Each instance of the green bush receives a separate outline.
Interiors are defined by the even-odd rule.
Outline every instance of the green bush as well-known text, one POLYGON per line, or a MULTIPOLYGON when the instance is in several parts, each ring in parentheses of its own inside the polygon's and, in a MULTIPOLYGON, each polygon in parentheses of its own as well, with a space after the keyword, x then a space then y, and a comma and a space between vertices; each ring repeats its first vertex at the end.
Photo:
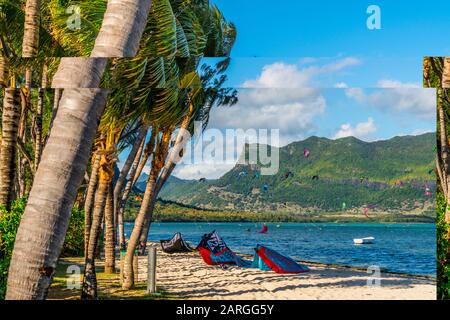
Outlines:
POLYGON ((7 279, 7 275, 15 239, 20 220, 26 205, 26 198, 16 200, 12 203, 10 212, 0 207, 0 299, 3 299, 6 291, 7 279))
POLYGON ((75 207, 72 209, 72 213, 68 229, 66 235, 65 240, 61 254, 61 256, 66 257, 70 256, 71 257, 80 257, 84 255, 84 211, 75 207))
MULTIPOLYGON (((17 230, 26 205, 26 198, 22 198, 13 202, 10 211, 0 208, 0 300, 3 299, 6 291, 7 279, 7 275, 17 230)), ((68 229, 62 251, 61 256, 82 256, 84 252, 84 212, 76 208, 73 208, 71 217, 68 229)))
POLYGON ((445 223, 445 207, 446 205, 445 200, 442 194, 438 192, 437 203, 437 264, 437 284, 438 282, 437 293, 438 299, 450 299, 450 263, 449 258, 450 244, 449 239, 450 229, 449 225, 445 223))

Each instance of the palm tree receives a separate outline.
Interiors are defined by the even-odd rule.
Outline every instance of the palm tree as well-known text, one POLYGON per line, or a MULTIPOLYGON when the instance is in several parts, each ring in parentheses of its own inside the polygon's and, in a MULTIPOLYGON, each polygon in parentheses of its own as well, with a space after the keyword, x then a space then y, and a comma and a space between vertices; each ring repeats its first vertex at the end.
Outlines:
POLYGON ((85 218, 85 237, 84 242, 85 248, 84 253, 85 251, 85 259, 87 252, 87 247, 89 240, 90 232, 92 224, 92 208, 93 208, 95 192, 97 187, 98 179, 98 174, 100 166, 100 156, 98 152, 94 151, 92 158, 92 164, 91 173, 88 186, 86 193, 84 206, 85 218))
MULTIPOLYGON (((106 103, 107 91, 96 89, 65 89, 53 125, 47 144, 43 151, 41 160, 17 234, 9 271, 6 299, 45 299, 62 246, 70 215, 77 191, 86 169, 91 147, 95 134, 98 120, 106 103), (68 148, 62 153, 61 146, 68 148)), ((144 29, 147 15, 150 8, 151 0, 130 0, 126 1, 111 1, 106 11, 99 35, 100 41, 96 43, 91 53, 92 57, 131 56, 135 54, 144 29), (106 36, 114 38, 111 48, 105 40, 106 36), (119 21, 114 17, 122 17, 119 21)), ((94 78, 99 81, 90 81, 91 85, 98 86, 106 64, 105 58, 92 59, 101 66, 96 78, 88 67, 92 60, 77 63, 80 69, 75 70, 77 77, 66 74, 67 78, 71 78, 74 82, 70 84, 72 88, 78 86, 87 78, 94 78)), ((60 61, 66 67, 72 64, 71 60, 60 61)))
POLYGON ((2 116, 2 133, 0 157, 0 204, 8 209, 14 197, 14 193, 13 184, 15 176, 15 167, 17 151, 17 138, 20 115, 20 110, 19 106, 20 96, 19 89, 9 88, 5 90, 4 101, 2 116))
POLYGON ((116 155, 116 144, 119 131, 113 129, 108 132, 103 142, 101 143, 102 147, 97 151, 100 155, 100 159, 97 190, 95 194, 94 206, 92 214, 92 224, 87 246, 87 251, 85 261, 85 266, 83 284, 82 298, 97 298, 96 288, 95 259, 97 248, 97 242, 99 237, 101 225, 104 218, 104 214, 108 196, 111 190, 111 185, 114 174, 114 166, 116 155))
POLYGON ((450 57, 445 57, 444 60, 443 64, 442 79, 442 88, 450 88, 450 57))
MULTIPOLYGON (((143 140, 145 139, 148 128, 144 125, 138 129, 138 136, 132 147, 132 148, 124 164, 114 187, 113 197, 114 207, 118 209, 119 205, 119 198, 123 190, 124 184, 133 163, 135 157, 139 150, 143 140)), ((123 226, 123 217, 119 215, 118 218, 121 222, 119 225, 119 234, 122 245, 124 231, 123 226)), ((118 210, 115 210, 114 216, 118 214, 118 210)))

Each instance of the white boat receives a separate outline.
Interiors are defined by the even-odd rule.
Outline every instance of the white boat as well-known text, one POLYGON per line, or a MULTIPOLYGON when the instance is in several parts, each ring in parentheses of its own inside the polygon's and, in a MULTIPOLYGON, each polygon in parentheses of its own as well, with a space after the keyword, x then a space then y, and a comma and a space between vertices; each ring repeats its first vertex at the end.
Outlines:
POLYGON ((357 238, 353 239, 354 244, 373 244, 375 239, 374 237, 366 237, 364 238, 357 238))

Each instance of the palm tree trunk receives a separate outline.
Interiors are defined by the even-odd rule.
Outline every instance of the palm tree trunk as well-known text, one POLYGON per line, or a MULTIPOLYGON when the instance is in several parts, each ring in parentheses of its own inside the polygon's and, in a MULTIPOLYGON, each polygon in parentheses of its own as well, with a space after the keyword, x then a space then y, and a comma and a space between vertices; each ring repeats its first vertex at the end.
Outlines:
POLYGON ((140 129, 139 127, 138 136, 123 166, 115 185, 114 190, 113 198, 114 202, 115 214, 118 218, 118 223, 119 239, 121 246, 124 246, 125 242, 124 228, 123 223, 123 216, 119 215, 119 200, 121 196, 122 191, 125 180, 129 172, 134 160, 143 140, 144 140, 148 129, 144 124, 140 129))
POLYGON ((85 267, 81 299, 96 299, 97 295, 97 285, 95 269, 95 258, 98 241, 101 228, 108 190, 110 182, 103 179, 99 179, 99 183, 95 197, 95 203, 93 211, 92 226, 88 245, 88 249, 85 261, 85 267))
POLYGON ((38 103, 36 111, 36 127, 35 150, 35 163, 34 161, 35 170, 37 170, 40 160, 41 156, 41 152, 43 144, 42 133, 42 118, 43 114, 44 96, 44 92, 47 86, 48 77, 47 72, 47 68, 44 64, 42 77, 41 86, 38 90, 38 103))
POLYGON ((145 254, 146 247, 150 226, 151 226, 153 210, 157 200, 158 195, 167 180, 170 176, 172 172, 176 165, 174 162, 171 162, 168 167, 168 169, 163 171, 157 182, 154 193, 152 197, 150 205, 148 211, 148 213, 145 218, 144 223, 140 236, 139 241, 141 253, 142 255, 145 254))
MULTIPOLYGON (((439 125, 440 132, 439 133, 440 144, 441 148, 440 152, 440 156, 443 167, 443 172, 444 184, 448 189, 443 193, 447 195, 446 200, 447 204, 450 201, 448 197, 450 193, 449 185, 450 179, 450 162, 449 153, 450 151, 447 138, 446 125, 446 121, 444 107, 444 101, 445 89, 439 88, 437 90, 437 98, 439 125)), ((450 223, 450 210, 448 204, 445 212, 445 221, 450 223)))
MULTIPOLYGON (((49 127, 50 128, 49 131, 51 131, 52 126, 53 128, 53 123, 57 112, 59 107, 59 103, 62 95, 63 89, 57 88, 55 89, 54 90, 54 99, 52 109, 52 116, 49 127)), ((47 137, 48 139, 48 136, 47 137)))
MULTIPOLYGON (((6 299, 45 299, 68 226, 71 210, 80 184, 87 166, 88 159, 100 116, 106 103, 106 91, 97 89, 87 90, 78 89, 72 90, 65 89, 59 107, 48 142, 43 152, 40 165, 35 177, 27 205, 18 230, 9 270, 6 299)), ((122 0, 114 1, 115 5, 107 8, 99 35, 102 39, 107 35, 114 35, 116 41, 114 46, 108 46, 107 41, 95 45, 92 53, 92 57, 135 56, 143 32, 150 7, 151 0, 122 0)), ((79 84, 96 76, 81 64, 81 68, 76 70, 77 78, 67 74, 74 82, 69 84, 77 89, 79 84)), ((103 66, 95 81, 90 81, 94 88, 99 86, 100 80, 106 66, 106 60, 93 59, 103 66)), ((66 60, 68 65, 71 60, 66 60)))
POLYGON ((13 189, 14 190, 15 173, 17 146, 18 129, 20 117, 19 100, 20 100, 19 89, 5 89, 2 117, 2 133, 0 157, 0 205, 4 205, 8 210, 14 197, 13 189))
POLYGON ((114 273, 115 269, 115 241, 114 218, 113 195, 113 190, 112 183, 110 183, 107 196, 105 208, 105 243, 104 247, 105 251, 105 273, 114 273))
POLYGON ((8 74, 7 63, 5 58, 0 56, 0 88, 9 86, 8 85, 8 74))
POLYGON ((145 222, 146 217, 150 214, 149 210, 154 196, 157 178, 163 168, 165 159, 167 155, 171 134, 171 130, 167 130, 163 132, 161 141, 157 144, 157 148, 154 155, 152 163, 152 167, 147 181, 146 188, 141 206, 135 221, 134 225, 128 244, 123 266, 123 279, 122 288, 128 290, 134 286, 134 272, 138 270, 133 270, 133 259, 134 253, 138 245, 141 232, 145 222))
POLYGON ((68 225, 71 211, 80 185, 84 175, 100 115, 106 103, 107 91, 99 89, 66 89, 47 144, 43 152, 42 157, 17 234, 9 270, 6 299, 20 300, 37 299, 45 299, 64 240, 68 225))
POLYGON ((441 81, 443 89, 444 88, 450 88, 450 57, 445 57, 444 60, 442 74, 442 81, 441 81))
POLYGON ((143 229, 141 231, 139 242, 141 246, 141 253, 144 254, 145 252, 148 236, 149 231, 152 219, 152 215, 154 207, 156 203, 158 195, 165 183, 172 173, 178 161, 183 155, 184 150, 188 142, 188 136, 185 131, 189 124, 192 116, 192 111, 187 115, 185 116, 181 124, 180 129, 178 133, 176 138, 174 147, 167 162, 165 164, 161 174, 159 178, 149 206, 148 215, 145 217, 143 229))
POLYGON ((131 186, 132 187, 135 185, 141 174, 143 169, 145 166, 149 157, 153 154, 155 142, 155 138, 156 134, 155 133, 156 131, 153 127, 152 130, 151 136, 144 149, 142 158, 134 175, 131 186))
POLYGON ((93 52, 90 56, 95 57, 134 57, 138 49, 140 39, 146 23, 152 0, 117 0, 108 2, 107 8, 104 17, 101 29, 96 39, 93 52))
POLYGON ((24 32, 22 47, 22 57, 26 58, 35 57, 38 51, 39 35, 39 23, 40 19, 39 15, 40 9, 40 0, 27 0, 26 3, 25 15, 24 32))
POLYGON ((137 270, 133 270, 133 259, 134 253, 138 244, 139 236, 144 225, 145 217, 147 213, 150 206, 158 172, 153 167, 148 178, 146 188, 141 206, 138 214, 135 220, 133 230, 129 240, 126 253, 124 258, 123 267, 123 279, 122 288, 127 290, 131 289, 134 285, 134 272, 137 272, 137 270))
POLYGON ((98 176, 100 161, 100 155, 94 153, 92 166, 90 178, 88 187, 86 193, 86 197, 84 206, 85 216, 85 249, 84 253, 86 258, 91 227, 92 225, 92 211, 98 180, 98 176))
MULTIPOLYGON (((18 140, 25 146, 27 141, 27 126, 28 114, 30 109, 31 103, 31 69, 27 68, 26 73, 26 90, 20 90, 21 104, 21 116, 20 120, 18 136, 18 140)), ((19 197, 23 197, 26 193, 26 188, 25 173, 27 162, 22 153, 19 153, 19 157, 17 164, 17 179, 18 191, 17 193, 19 197)))
MULTIPOLYGON (((133 185, 134 177, 136 173, 137 168, 140 162, 145 140, 142 140, 142 142, 138 152, 136 155, 132 165, 129 173, 130 179, 128 179, 127 183, 124 190, 120 200, 119 202, 119 206, 118 210, 117 217, 121 217, 121 235, 123 232, 124 211, 128 197, 133 185)), ((123 244, 122 242, 119 243, 123 244)))

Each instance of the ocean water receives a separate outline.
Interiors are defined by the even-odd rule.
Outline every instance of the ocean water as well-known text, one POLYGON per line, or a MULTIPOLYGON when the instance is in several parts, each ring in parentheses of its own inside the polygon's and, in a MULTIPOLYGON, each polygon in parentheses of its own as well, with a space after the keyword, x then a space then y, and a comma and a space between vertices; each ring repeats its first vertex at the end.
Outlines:
MULTIPOLYGON (((255 231, 261 228, 261 224, 249 223, 236 223, 152 223, 148 239, 154 241, 171 238, 175 232, 181 232, 184 238, 194 246, 198 244, 203 234, 216 230, 233 251, 243 253, 254 254, 253 248, 258 244, 265 245, 297 260, 362 267, 366 267, 374 265, 389 271, 413 274, 436 276, 436 224, 359 224, 313 223, 268 223, 269 231, 265 234, 260 234, 255 231), (368 245, 353 245, 353 238, 370 237, 375 237, 375 243, 368 245)), ((124 229, 129 237, 133 224, 127 223, 124 229)))

